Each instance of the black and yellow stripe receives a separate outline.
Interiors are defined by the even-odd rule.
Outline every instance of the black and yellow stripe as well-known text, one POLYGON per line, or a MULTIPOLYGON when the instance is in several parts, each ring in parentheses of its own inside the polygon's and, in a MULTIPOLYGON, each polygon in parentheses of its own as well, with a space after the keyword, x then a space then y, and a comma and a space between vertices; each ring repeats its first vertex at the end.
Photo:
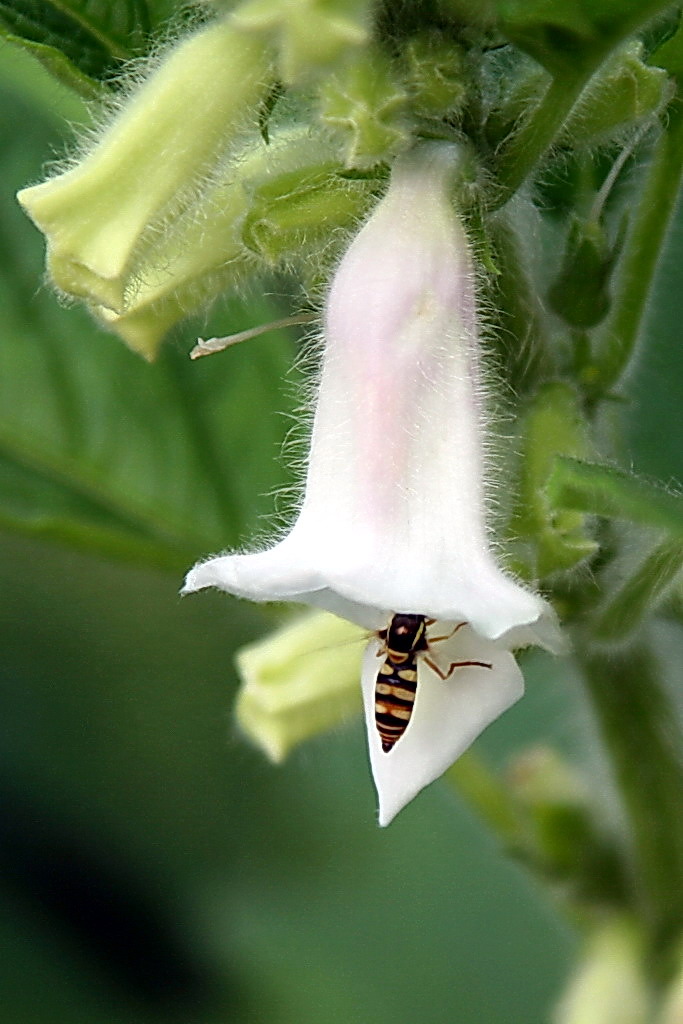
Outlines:
POLYGON ((392 657, 393 652, 389 652, 379 670, 375 686, 375 724, 380 737, 383 752, 388 752, 403 735, 411 718, 417 686, 417 672, 415 655, 399 655, 400 660, 392 657))

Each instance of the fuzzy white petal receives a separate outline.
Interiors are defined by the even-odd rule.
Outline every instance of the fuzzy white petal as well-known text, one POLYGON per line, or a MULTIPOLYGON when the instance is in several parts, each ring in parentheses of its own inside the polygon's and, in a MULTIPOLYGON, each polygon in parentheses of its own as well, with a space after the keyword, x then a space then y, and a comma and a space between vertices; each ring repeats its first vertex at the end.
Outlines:
POLYGON ((305 603, 334 613, 371 630, 385 629, 396 612, 424 616, 445 625, 431 637, 446 635, 458 624, 466 623, 448 640, 432 641, 428 651, 417 651, 418 690, 407 731, 387 754, 382 750, 374 719, 374 688, 382 657, 379 639, 369 643, 362 678, 370 757, 380 805, 380 824, 385 825, 425 786, 441 775, 493 720, 523 695, 523 678, 510 650, 533 642, 558 652, 564 645, 552 607, 509 575, 497 562, 488 534, 485 462, 485 420, 481 387, 474 277, 463 227, 450 201, 448 182, 458 150, 444 143, 420 147, 396 161, 388 191, 348 249, 335 274, 326 303, 324 347, 303 500, 290 533, 269 549, 251 554, 228 554, 197 565, 187 576, 185 593, 212 585, 257 601, 286 600, 305 603), (449 667, 456 661, 484 661, 487 666, 449 667), (433 659, 447 678, 442 680, 427 661, 433 659))
POLYGON ((375 724, 375 684, 378 671, 384 659, 379 641, 371 640, 365 654, 362 676, 362 684, 370 760, 379 802, 379 825, 387 826, 400 810, 426 786, 439 777, 472 743, 486 727, 520 698, 524 691, 523 677, 512 654, 490 641, 482 640, 467 629, 448 641, 434 646, 430 654, 445 673, 451 660, 481 660, 491 664, 493 668, 469 667, 456 669, 448 679, 443 680, 433 672, 422 658, 417 657, 418 685, 412 716, 405 733, 388 753, 383 752, 375 724))
POLYGON ((449 199, 448 181, 458 151, 447 144, 423 147, 396 162, 388 192, 342 258, 329 292, 325 316, 325 344, 302 509, 288 536, 269 550, 247 555, 229 555, 198 565, 188 576, 185 592, 212 585, 254 600, 292 600, 315 605, 373 629, 385 623, 390 612, 418 613, 452 621, 468 620, 481 636, 521 645, 536 643, 559 651, 560 635, 552 610, 543 600, 504 573, 492 553, 487 532, 482 439, 484 427, 478 365, 479 353, 473 273, 464 231, 449 199))

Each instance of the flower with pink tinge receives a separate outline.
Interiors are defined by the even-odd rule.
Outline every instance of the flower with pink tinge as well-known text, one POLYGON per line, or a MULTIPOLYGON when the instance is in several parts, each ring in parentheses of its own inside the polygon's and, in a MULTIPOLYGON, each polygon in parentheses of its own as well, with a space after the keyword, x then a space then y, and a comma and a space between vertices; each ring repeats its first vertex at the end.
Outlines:
POLYGON ((296 601, 323 608, 373 631, 384 630, 396 612, 433 618, 427 636, 445 636, 463 621, 468 624, 415 656, 419 686, 406 732, 389 752, 382 751, 375 723, 375 680, 386 653, 378 636, 370 640, 362 674, 371 763, 380 801, 380 824, 387 824, 412 797, 447 768, 491 721, 523 694, 523 679, 511 650, 533 643, 558 652, 563 646, 555 615, 546 601, 511 577, 497 562, 487 527, 483 398, 479 381, 480 348, 473 269, 464 227, 450 199, 450 184, 459 162, 459 148, 445 143, 425 143, 396 161, 388 190, 350 245, 333 278, 326 303, 322 365, 311 438, 304 497, 295 522, 286 537, 264 551, 222 555, 197 564, 187 575, 184 593, 213 586, 255 601, 296 601), (491 667, 470 666, 448 669, 459 661, 477 661, 491 667), (444 680, 428 665, 427 656, 441 668, 444 680))

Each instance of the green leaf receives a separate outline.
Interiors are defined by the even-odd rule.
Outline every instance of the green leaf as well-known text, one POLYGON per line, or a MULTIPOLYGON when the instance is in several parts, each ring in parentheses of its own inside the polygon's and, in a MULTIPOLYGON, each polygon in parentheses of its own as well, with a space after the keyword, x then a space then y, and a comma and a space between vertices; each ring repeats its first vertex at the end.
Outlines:
POLYGON ((554 508, 579 511, 632 522, 666 531, 671 537, 683 540, 683 495, 673 493, 645 480, 617 468, 560 457, 550 475, 546 489, 547 496, 554 508))
POLYGON ((651 56, 652 63, 669 72, 675 77, 679 84, 683 78, 683 24, 679 24, 677 31, 660 46, 651 56))
POLYGON ((173 14, 176 7, 172 0, 58 0, 0 0, 0 35, 23 47, 35 57, 60 81, 88 98, 98 94, 97 83, 112 76, 121 62, 148 51, 155 33, 173 14))
POLYGON ((683 568, 683 542, 667 540, 657 546, 642 562, 607 604, 593 629, 593 634, 601 640, 614 641, 624 639, 634 632, 646 616, 654 611, 665 598, 672 585, 683 568))
POLYGON ((8 42, 18 44, 28 54, 38 60, 54 79, 66 86, 87 100, 96 99, 103 95, 103 91, 95 80, 85 73, 60 50, 52 46, 19 37, 8 32, 4 32, 0 24, 0 32, 8 42))
POLYGON ((562 75, 575 76, 577 65, 595 68, 601 59, 622 39, 628 36, 642 24, 671 5, 669 0, 497 0, 496 6, 502 29, 509 39, 534 58, 555 76, 562 75))
MULTIPOLYGON (((117 340, 97 330, 82 311, 62 309, 48 292, 40 290, 42 240, 11 200, 12 191, 38 170, 44 156, 45 127, 29 108, 0 101, 0 150, 6 190, 0 203, 0 229, 9 253, 0 270, 0 303, 4 312, 0 351, 0 525, 105 553, 183 569, 199 556, 248 539, 259 516, 272 509, 271 491, 289 480, 278 455, 287 424, 281 412, 293 409, 286 378, 294 356, 290 338, 281 331, 224 355, 192 364, 187 354, 198 332, 187 327, 184 343, 169 346, 156 366, 145 366, 117 340), (19 133, 18 126, 31 124, 31 133, 19 133)), ((281 309, 260 298, 249 307, 235 300, 221 306, 214 326, 230 331, 275 318, 281 309)))
POLYGON ((181 571, 191 557, 189 549, 174 545, 170 539, 167 544, 152 532, 135 526, 79 487, 76 481, 60 480, 56 473, 53 478, 45 467, 32 468, 27 459, 22 459, 8 448, 7 452, 0 453, 0 527, 80 549, 92 551, 115 559, 181 571))

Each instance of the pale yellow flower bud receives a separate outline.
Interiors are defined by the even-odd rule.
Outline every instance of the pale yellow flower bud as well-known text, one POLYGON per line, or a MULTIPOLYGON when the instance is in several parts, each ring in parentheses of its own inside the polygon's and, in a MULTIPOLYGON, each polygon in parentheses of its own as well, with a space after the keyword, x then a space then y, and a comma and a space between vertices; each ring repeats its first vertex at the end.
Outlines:
POLYGON ((358 681, 366 632, 348 622, 325 612, 314 612, 299 616, 280 629, 261 640, 244 647, 237 653, 236 662, 242 682, 236 705, 237 720, 244 732, 275 762, 281 762, 298 743, 331 728, 361 710, 361 696, 358 681))
POLYGON ((74 167, 40 184, 23 190, 17 195, 22 206, 48 239, 48 270, 59 290, 123 313, 130 270, 143 235, 171 214, 177 214, 189 205, 245 120, 256 108, 269 82, 269 53, 257 39, 236 29, 231 18, 208 25, 179 43, 130 97, 113 121, 74 167))

